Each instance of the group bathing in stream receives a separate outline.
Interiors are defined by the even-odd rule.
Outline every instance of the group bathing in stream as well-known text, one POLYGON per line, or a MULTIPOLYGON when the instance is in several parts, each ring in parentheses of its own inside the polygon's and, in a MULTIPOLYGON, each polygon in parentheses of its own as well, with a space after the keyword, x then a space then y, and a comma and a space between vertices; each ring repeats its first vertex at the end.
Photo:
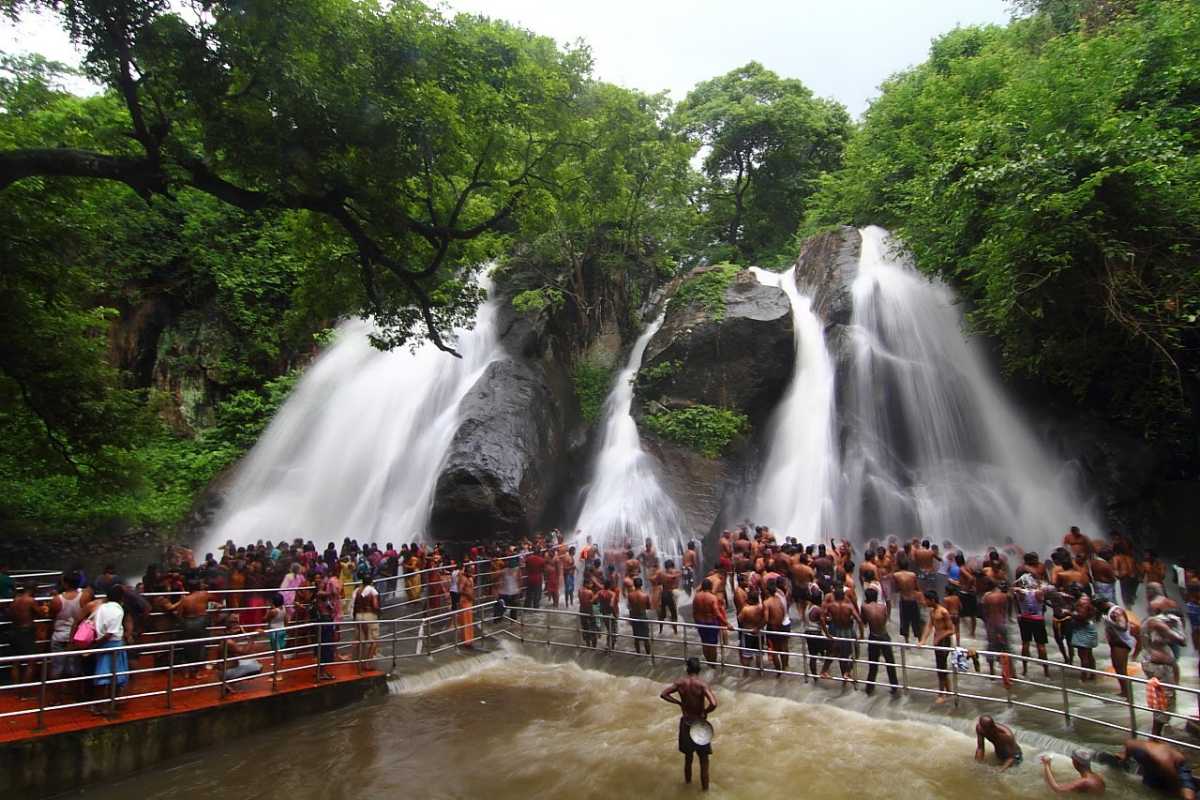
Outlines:
MULTIPOLYGON (((569 540, 559 531, 502 543, 377 545, 348 539, 319 548, 312 541, 229 543, 198 560, 185 548, 173 548, 164 563, 149 566, 139 582, 125 581, 111 568, 94 577, 73 566, 48 594, 0 569, 0 655, 28 657, 0 669, 0 690, 28 693, 37 685, 38 653, 71 651, 82 640, 100 655, 53 659, 51 678, 82 678, 59 691, 105 698, 114 675, 121 691, 129 692, 123 645, 156 637, 180 642, 174 664, 185 677, 215 666, 207 645, 191 641, 225 633, 259 632, 238 643, 233 668, 254 670, 254 652, 312 647, 321 679, 340 657, 338 625, 297 627, 303 623, 355 621, 356 657, 377 657, 383 610, 424 615, 437 635, 472 649, 484 625, 511 625, 537 608, 571 610, 578 618, 577 645, 598 651, 646 654, 697 638, 704 663, 722 665, 732 651, 745 675, 801 674, 854 689, 899 691, 895 638, 924 647, 905 651, 908 666, 933 666, 938 684, 932 703, 945 704, 957 690, 953 674, 986 669, 1015 694, 1031 669, 1050 678, 1052 660, 1081 665, 1077 680, 1093 694, 1112 692, 1133 701, 1137 672, 1137 701, 1153 710, 1153 736, 1200 737, 1200 719, 1175 718, 1182 652, 1200 648, 1200 573, 1195 562, 1171 568, 1150 550, 1137 554, 1131 541, 1116 533, 1101 541, 1072 528, 1047 559, 1009 542, 971 554, 950 544, 890 537, 858 548, 845 541, 805 544, 748 522, 719 536, 714 559, 705 562, 695 540, 671 554, 657 552, 652 540, 599 545, 580 532, 569 540), (1112 672, 1096 670, 1095 650, 1108 648, 1112 672)), ((1092 770, 1092 759, 1137 766, 1146 785, 1170 796, 1193 798, 1196 790, 1184 755, 1167 742, 1130 739, 1119 753, 1074 752, 1075 779, 1060 782, 1044 758, 1045 782, 1057 792, 1103 792, 1104 780, 1092 770)), ((700 758, 702 787, 707 788, 712 729, 705 724, 717 701, 701 678, 702 659, 690 658, 685 676, 662 692, 664 699, 681 706, 679 746, 690 783, 694 756, 700 758)), ((1003 770, 1021 763, 1022 752, 1011 729, 984 715, 977 722, 977 759, 985 760, 989 745, 1003 770)))

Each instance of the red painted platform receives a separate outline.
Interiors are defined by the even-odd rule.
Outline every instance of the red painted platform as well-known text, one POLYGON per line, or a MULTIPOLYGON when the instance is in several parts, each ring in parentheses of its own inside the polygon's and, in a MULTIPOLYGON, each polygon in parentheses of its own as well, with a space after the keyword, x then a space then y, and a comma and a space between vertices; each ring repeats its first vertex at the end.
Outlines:
MULTIPOLYGON (((165 690, 167 685, 166 671, 132 675, 118 697, 116 716, 109 718, 96 716, 85 707, 45 711, 43 718, 43 728, 37 729, 37 713, 0 718, 0 744, 119 724, 133 720, 182 714, 202 709, 250 701, 264 697, 377 678, 382 675, 382 671, 363 668, 361 674, 356 663, 341 662, 327 667, 336 680, 317 681, 315 659, 311 654, 280 660, 280 670, 303 666, 308 668, 279 674, 276 689, 272 689, 272 657, 266 654, 256 656, 263 665, 263 674, 231 684, 239 690, 222 698, 220 685, 200 688, 190 688, 219 681, 217 670, 202 670, 195 679, 186 677, 183 668, 176 669, 172 694, 172 708, 168 709, 164 695, 122 700, 122 696, 165 690)), ((0 713, 37 708, 37 687, 32 687, 33 697, 19 698, 15 690, 0 686, 0 713)), ((59 701, 48 688, 47 705, 76 702, 71 694, 59 701)), ((153 667, 152 659, 148 655, 129 665, 131 669, 153 667)))

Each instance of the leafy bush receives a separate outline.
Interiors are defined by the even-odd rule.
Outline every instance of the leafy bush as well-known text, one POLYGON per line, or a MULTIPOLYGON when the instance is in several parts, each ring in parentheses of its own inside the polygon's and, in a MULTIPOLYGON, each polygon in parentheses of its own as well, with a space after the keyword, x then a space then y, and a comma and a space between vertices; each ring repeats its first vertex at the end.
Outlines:
POLYGON ((643 421, 650 430, 661 437, 690 447, 710 458, 718 458, 733 438, 749 430, 749 421, 746 416, 733 410, 704 405, 696 405, 687 408, 668 410, 658 414, 647 415, 643 421))
POLYGON ((681 284, 672 297, 669 304, 672 310, 695 304, 704 307, 716 321, 723 319, 726 311, 725 292, 740 270, 736 264, 722 263, 715 265, 687 279, 681 284))
POLYGON ((672 376, 683 368, 683 363, 678 360, 671 360, 649 367, 645 367, 638 371, 636 380, 639 387, 649 387, 672 376))
POLYGON ((575 392, 583 419, 590 425, 599 420, 603 406, 612 382, 613 369, 591 362, 582 362, 576 365, 572 375, 575 392))

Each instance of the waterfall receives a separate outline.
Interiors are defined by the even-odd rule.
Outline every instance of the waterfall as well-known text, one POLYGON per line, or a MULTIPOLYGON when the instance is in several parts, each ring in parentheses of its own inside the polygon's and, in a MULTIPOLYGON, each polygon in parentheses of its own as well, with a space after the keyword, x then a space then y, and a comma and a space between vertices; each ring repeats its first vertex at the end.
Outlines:
MULTIPOLYGON (((227 540, 311 538, 318 545, 348 537, 364 541, 412 541, 425 537, 439 468, 459 423, 458 403, 488 365, 503 354, 496 330, 496 303, 489 299, 480 308, 473 328, 454 331, 459 360, 425 342, 413 349, 382 351, 370 345, 371 321, 356 318, 340 324, 335 341, 306 371, 293 392, 239 468, 220 513, 203 544, 209 550, 227 540)), ((490 293, 490 281, 481 278, 481 286, 490 293)))
POLYGON ((655 460, 642 449, 636 423, 631 414, 635 378, 650 340, 663 324, 663 316, 659 316, 636 340, 626 365, 619 374, 604 406, 603 441, 596 458, 593 475, 576 528, 606 551, 624 547, 627 540, 635 552, 639 552, 644 539, 651 538, 658 552, 679 553, 685 525, 681 512, 659 482, 655 460))
POLYGON ((830 478, 836 469, 837 455, 833 439, 835 371, 824 337, 823 325, 813 310, 811 298, 802 294, 796 284, 794 269, 782 275, 752 268, 760 284, 780 287, 788 297, 791 307, 795 348, 795 361, 792 379, 768 426, 769 445, 767 458, 754 507, 755 516, 779 531, 806 544, 824 539, 823 521, 830 517, 830 478))
POLYGON ((847 430, 843 459, 844 471, 836 505, 841 530, 867 538, 891 534, 918 535, 938 543, 949 540, 974 551, 1012 537, 1028 547, 1043 547, 1059 542, 1068 525, 1077 524, 1095 536, 1100 526, 1082 493, 1073 465, 1056 462, 1036 441, 991 374, 979 345, 964 334, 962 315, 952 290, 926 278, 892 253, 888 234, 877 226, 862 229, 862 249, 857 277, 852 286, 852 363, 844 413, 847 430))

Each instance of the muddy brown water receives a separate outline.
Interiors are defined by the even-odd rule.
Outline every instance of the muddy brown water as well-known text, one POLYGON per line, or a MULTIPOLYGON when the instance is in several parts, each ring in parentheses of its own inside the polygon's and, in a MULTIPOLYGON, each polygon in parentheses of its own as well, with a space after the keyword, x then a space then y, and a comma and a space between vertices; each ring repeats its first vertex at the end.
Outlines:
MULTIPOLYGON (((678 665, 660 665, 650 677, 592 669, 569 660, 551 661, 524 654, 515 647, 499 647, 496 652, 432 667, 424 661, 393 682, 388 696, 210 748, 126 780, 81 791, 78 796, 145 800, 213 797, 261 800, 334 797, 508 798, 559 797, 577 800, 628 797, 692 797, 700 790, 682 785, 682 759, 676 749, 677 711, 657 696, 678 665)), ((877 706, 861 706, 867 713, 849 710, 832 695, 822 698, 803 688, 804 699, 739 689, 737 680, 721 680, 716 692, 720 706, 714 715, 713 797, 917 798, 970 798, 974 800, 1051 796, 1041 777, 1040 750, 1024 739, 1025 763, 1005 774, 973 760, 974 740, 966 732, 969 720, 950 720, 945 724, 905 718, 903 708, 880 713, 877 706)), ((1106 770, 1110 797, 1147 797, 1134 778, 1106 770)), ((1061 779, 1073 774, 1066 756, 1055 754, 1054 765, 1061 779)))

